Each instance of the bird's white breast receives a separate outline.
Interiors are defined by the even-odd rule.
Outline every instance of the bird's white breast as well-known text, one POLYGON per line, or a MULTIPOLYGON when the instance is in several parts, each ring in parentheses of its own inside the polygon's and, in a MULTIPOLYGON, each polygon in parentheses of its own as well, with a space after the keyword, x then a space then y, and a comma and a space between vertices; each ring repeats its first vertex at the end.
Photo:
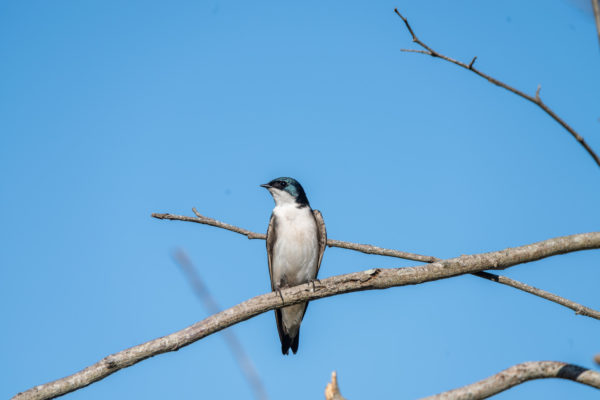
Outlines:
POLYGON ((318 249, 317 226, 310 207, 298 208, 296 204, 281 204, 272 209, 276 219, 276 240, 273 247, 273 255, 272 262, 274 287, 287 286, 292 286, 309 281, 316 278, 318 257, 318 249))

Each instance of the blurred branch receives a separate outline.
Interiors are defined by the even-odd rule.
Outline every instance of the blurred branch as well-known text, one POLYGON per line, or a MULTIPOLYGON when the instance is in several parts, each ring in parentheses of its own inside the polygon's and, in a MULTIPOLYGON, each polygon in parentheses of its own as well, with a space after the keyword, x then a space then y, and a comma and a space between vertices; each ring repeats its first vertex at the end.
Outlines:
POLYGON ((599 44, 600 42, 600 0, 591 0, 594 13, 598 36, 599 44))
POLYGON ((518 364, 478 382, 463 387, 422 399, 423 400, 475 400, 484 399, 531 380, 549 378, 558 378, 572 380, 595 388, 600 389, 600 373, 575 365, 562 362, 550 361, 537 361, 518 364))
POLYGON ((38 399, 50 399, 77 390, 106 377, 117 371, 159 354, 177 350, 221 330, 270 310, 330 296, 359 291, 380 289, 417 284, 490 269, 501 269, 565 253, 590 249, 600 248, 600 232, 592 232, 554 238, 527 245, 494 252, 467 255, 414 267, 386 269, 373 269, 336 276, 282 290, 278 293, 272 292, 255 297, 209 317, 182 330, 147 342, 108 356, 96 363, 70 376, 34 387, 13 397, 13 400, 38 399))
POLYGON ((326 385, 325 392, 325 399, 328 400, 346 400, 341 394, 341 393, 338 386, 337 379, 337 375, 335 371, 333 371, 332 374, 331 378, 331 382, 326 385))
MULTIPOLYGON (((247 353, 245 352, 241 343, 232 330, 223 330, 222 334, 233 355, 241 369, 244 376, 250 385, 256 398, 260 400, 264 400, 268 399, 267 393, 260 377, 247 353)), ((221 308, 211 295, 207 287, 189 258, 183 250, 178 249, 174 254, 175 261, 183 271, 197 296, 201 299, 210 314, 215 314, 221 311, 221 308)))
MULTIPOLYGON (((489 273, 473 273, 473 275, 518 289, 564 306, 573 310, 578 314, 594 318, 600 320, 600 312, 587 307, 580 304, 545 291, 506 277, 489 273)), ((430 263, 441 260, 435 257, 399 251, 398 250, 388 249, 366 244, 360 244, 329 239, 326 244, 330 247, 336 247, 348 249, 370 254, 387 256, 430 263)), ((266 235, 254 232, 225 223, 213 219, 202 215, 194 208, 192 208, 197 218, 177 215, 153 213, 152 217, 160 219, 186 221, 209 225, 225 229, 245 235, 250 239, 265 239, 266 235)))
POLYGON ((600 353, 598 354, 594 357, 594 362, 595 360, 596 364, 600 365, 600 353))
MULTIPOLYGON (((509 91, 531 102, 539 107, 571 134, 584 148, 594 160, 599 167, 600 165, 600 159, 587 143, 581 135, 580 135, 543 102, 540 96, 541 87, 539 85, 534 96, 525 93, 484 73, 473 66, 477 58, 475 57, 467 64, 451 58, 440 53, 434 50, 423 42, 417 37, 407 19, 395 8, 395 13, 401 18, 412 37, 413 42, 426 50, 402 49, 402 51, 429 55, 433 57, 442 59, 459 66, 476 74, 492 83, 509 91)), ((592 1, 596 4, 596 0, 592 1)))

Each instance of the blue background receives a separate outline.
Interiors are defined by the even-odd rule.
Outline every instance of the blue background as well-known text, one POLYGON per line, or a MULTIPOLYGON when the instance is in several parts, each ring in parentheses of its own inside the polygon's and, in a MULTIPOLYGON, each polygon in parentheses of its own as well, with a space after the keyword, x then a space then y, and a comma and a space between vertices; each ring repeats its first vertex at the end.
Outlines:
MULTIPOLYGON (((211 227, 152 219, 152 211, 190 215, 194 205, 202 214, 265 233, 273 201, 260 184, 280 175, 296 177, 303 185, 314 208, 322 210, 330 238, 372 244, 440 257, 497 250, 557 236, 599 230, 600 169, 568 133, 535 106, 455 66, 425 56, 399 52, 413 43, 393 8, 399 6, 423 41, 445 54, 467 62, 477 54, 477 67, 531 94, 541 83, 543 99, 600 151, 600 53, 592 13, 574 1, 339 2, 209 2, 4 1, 0 3, 0 146, 1 264, 0 397, 6 398, 30 387, 73 373, 109 354, 183 328, 208 316, 171 257, 176 247, 186 250, 215 297, 225 308, 270 290, 264 243, 211 227)), ((600 351, 600 323, 537 297, 469 275, 422 285, 350 294, 313 302, 304 320, 298 355, 282 357, 272 311, 233 327, 274 399, 321 398, 332 369, 338 371, 342 393, 349 399, 422 397, 473 382, 517 363, 532 360, 561 360, 596 369, 591 358, 600 351)), ((71 399, 140 398, 249 398, 253 395, 221 337, 214 335, 176 352, 154 357, 67 396, 71 399)), ((556 257, 507 270, 505 274, 599 310, 600 252, 595 250, 556 257)), ((528 383, 499 395, 497 399, 597 399, 598 391, 569 381, 550 380, 528 383)), ((376 267, 410 266, 418 263, 330 248, 325 253, 320 278, 376 267)))

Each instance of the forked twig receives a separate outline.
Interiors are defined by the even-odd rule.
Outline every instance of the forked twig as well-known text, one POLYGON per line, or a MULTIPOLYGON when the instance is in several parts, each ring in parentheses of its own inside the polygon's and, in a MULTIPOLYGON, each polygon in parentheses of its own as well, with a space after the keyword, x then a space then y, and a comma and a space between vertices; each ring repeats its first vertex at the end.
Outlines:
POLYGON ((412 37, 413 42, 417 44, 425 50, 406 49, 401 49, 402 51, 407 52, 425 54, 433 57, 442 59, 449 62, 471 71, 490 82, 511 92, 533 103, 542 109, 572 135, 588 153, 594 160, 599 167, 600 165, 600 158, 591 148, 580 134, 579 134, 543 102, 539 94, 541 87, 538 87, 534 96, 529 95, 484 73, 473 66, 477 57, 473 58, 471 62, 467 64, 444 55, 434 50, 417 37, 407 19, 395 8, 395 13, 401 18, 412 37))

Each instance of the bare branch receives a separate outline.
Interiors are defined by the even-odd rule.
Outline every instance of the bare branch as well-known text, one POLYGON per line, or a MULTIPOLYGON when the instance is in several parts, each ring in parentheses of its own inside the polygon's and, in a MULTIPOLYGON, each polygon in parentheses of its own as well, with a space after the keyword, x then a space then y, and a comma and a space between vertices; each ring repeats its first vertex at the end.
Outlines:
POLYGON ((419 39, 414 32, 407 19, 395 8, 395 13, 401 18, 412 37, 413 42, 422 47, 426 51, 418 50, 402 50, 405 51, 414 52, 429 55, 433 57, 439 58, 471 71, 490 82, 511 92, 535 104, 539 107, 557 122, 573 136, 595 161, 598 166, 600 166, 600 157, 594 152, 581 135, 580 135, 569 125, 544 103, 539 95, 539 86, 534 97, 529 95, 484 73, 473 66, 475 58, 468 64, 458 61, 435 51, 419 39))
MULTIPOLYGON (((415 261, 428 262, 433 262, 438 258, 405 252, 364 244, 359 244, 328 239, 327 246, 332 247, 336 247, 359 251, 368 254, 374 254, 399 258, 415 261)), ((166 213, 152 213, 151 216, 158 219, 173 220, 192 222, 213 226, 241 234, 251 239, 266 239, 266 235, 254 232, 207 217, 200 215, 195 208, 191 209, 199 216, 197 218, 177 215, 166 213)))
POLYGON ((331 382, 326 385, 325 392, 325 399, 328 400, 346 400, 341 394, 341 393, 338 386, 337 379, 337 375, 335 371, 333 371, 332 374, 331 378, 331 382))
POLYGON ((70 376, 37 386, 13 397, 14 400, 37 399, 48 399, 74 391, 106 377, 117 371, 159 354, 177 350, 216 332, 270 310, 299 303, 351 292, 417 284, 490 269, 503 269, 516 265, 570 252, 600 248, 600 232, 592 232, 554 238, 523 246, 493 252, 462 256, 414 267, 387 269, 374 269, 331 277, 319 281, 284 289, 279 293, 272 292, 255 297, 196 323, 182 330, 108 356, 96 363, 70 376))
MULTIPOLYGON (((223 330, 222 334, 226 342, 250 386, 253 391, 255 398, 262 400, 267 400, 268 398, 266 390, 259 375, 254 366, 250 358, 245 351, 240 341, 232 330, 223 330)), ((216 301, 211 295, 207 287, 189 258, 183 250, 180 249, 174 253, 174 259, 186 275, 196 294, 202 301, 210 314, 215 314, 221 311, 221 308, 216 301)))
POLYGON ((600 312, 572 301, 543 290, 512 279, 504 276, 501 276, 485 272, 479 272, 473 274, 473 275, 501 283, 505 285, 513 287, 546 299, 574 310, 576 314, 586 316, 600 320, 600 312))
POLYGON ((492 376, 478 382, 463 387, 422 399, 423 400, 475 400, 484 399, 523 383, 530 380, 550 378, 557 378, 566 379, 581 383, 595 388, 600 389, 600 373, 575 365, 562 362, 552 361, 538 361, 534 362, 527 362, 515 365, 492 376))
POLYGON ((600 365, 600 353, 598 354, 594 357, 594 361, 599 365, 600 365))
MULTIPOLYGON (((529 293, 572 309, 578 314, 594 318, 600 320, 600 312, 587 307, 580 304, 545 291, 506 277, 489 273, 474 273, 473 275, 510 286, 517 289, 523 290, 529 293)), ((436 257, 428 256, 388 249, 366 244, 360 244, 340 241, 332 239, 328 239, 327 244, 330 247, 335 247, 353 250, 369 254, 387 256, 430 263, 440 260, 436 257)), ((230 230, 234 232, 240 233, 252 239, 265 239, 265 235, 253 232, 203 216, 197 218, 167 214, 163 214, 153 213, 152 216, 159 219, 177 220, 193 222, 215 226, 230 230)), ((195 215, 201 215, 194 208, 195 215)))
POLYGON ((401 49, 402 52, 417 53, 421 54, 432 55, 430 52, 422 50, 414 49, 403 49, 405 48, 401 49))
POLYGON ((327 244, 330 247, 335 247, 358 251, 367 254, 387 256, 414 261, 427 262, 433 262, 438 260, 437 258, 433 257, 391 249, 384 248, 372 245, 340 241, 332 239, 328 239, 327 244))
MULTIPOLYGON (((188 217, 188 221, 194 222, 198 222, 204 224, 213 226, 229 230, 246 236, 250 239, 266 239, 266 235, 252 232, 245 229, 241 228, 210 218, 202 216, 195 208, 191 208, 197 217, 198 218, 188 217)), ((152 214, 153 217, 163 219, 170 219, 165 217, 170 214, 152 214), (164 218, 161 216, 165 216, 164 218)))

